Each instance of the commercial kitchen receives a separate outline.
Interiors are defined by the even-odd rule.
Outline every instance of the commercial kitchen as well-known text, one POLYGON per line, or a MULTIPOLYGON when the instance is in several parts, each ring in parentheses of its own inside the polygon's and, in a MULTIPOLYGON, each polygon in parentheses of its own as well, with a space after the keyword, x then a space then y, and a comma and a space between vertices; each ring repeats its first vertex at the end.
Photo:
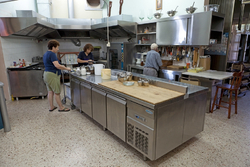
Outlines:
POLYGON ((185 0, 168 1, 164 0, 121 0, 117 1, 97 0, 0 0, 0 144, 0 167, 29 166, 184 166, 250 166, 250 126, 249 122, 250 116, 249 92, 250 80, 250 0, 201 0, 197 1, 185 0), (69 67, 71 71, 62 70, 61 79, 61 102, 71 110, 67 112, 49 111, 48 92, 42 76, 45 69, 43 57, 50 39, 56 39, 60 44, 57 57, 61 64, 69 67), (156 77, 143 74, 147 58, 152 43, 157 43, 162 64, 156 77), (79 67, 77 57, 86 44, 93 44, 93 63, 79 67))

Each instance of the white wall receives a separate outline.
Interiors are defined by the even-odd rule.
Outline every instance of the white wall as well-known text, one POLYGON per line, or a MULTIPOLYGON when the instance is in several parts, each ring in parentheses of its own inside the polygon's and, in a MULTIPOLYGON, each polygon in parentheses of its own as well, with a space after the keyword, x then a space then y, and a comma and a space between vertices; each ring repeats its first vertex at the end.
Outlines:
POLYGON ((0 17, 15 17, 16 15, 16 10, 31 10, 36 11, 35 0, 20 0, 16 1, 3 3, 0 3, 0 17))
MULTIPOLYGON (((74 17, 77 18, 94 18, 94 19, 98 18, 102 18, 102 10, 98 11, 89 11, 85 10, 86 2, 86 0, 74 0, 74 17)), ((51 0, 52 3, 51 8, 51 17, 54 18, 68 18, 68 1, 66 0, 51 0)))
POLYGON ((51 16, 51 11, 50 13, 51 9, 51 0, 37 0, 37 3, 38 13, 46 17, 50 18, 51 16))
MULTIPOLYGON (((25 39, 23 38, 7 38, 1 37, 1 41, 4 60, 4 63, 7 69, 13 62, 14 61, 18 62, 19 59, 24 59, 28 62, 32 62, 32 57, 39 56, 43 56, 44 53, 48 50, 47 47, 47 42, 49 41, 42 41, 38 43, 35 41, 29 38, 25 39)), ((57 41, 61 42, 60 43, 59 52, 76 52, 83 48, 85 44, 90 43, 94 46, 101 46, 100 53, 102 54, 103 50, 106 54, 107 51, 106 44, 106 42, 98 40, 99 39, 81 39, 81 45, 80 47, 76 46, 68 39, 65 40, 61 39, 57 41)))
MULTIPOLYGON (((134 16, 133 17, 134 21, 140 21, 139 16, 144 16, 144 21, 148 20, 147 16, 148 14, 152 16, 155 12, 156 14, 156 0, 124 0, 124 2, 122 8, 122 14, 126 14, 134 16)), ((176 16, 178 15, 182 15, 187 14, 186 12, 186 8, 192 6, 194 0, 175 0, 173 1, 169 0, 162 0, 162 14, 163 12, 162 18, 166 17, 170 17, 167 15, 167 11, 174 10, 178 5, 176 16)), ((119 0, 113 0, 112 3, 111 16, 118 15, 119 15, 119 0)), ((195 1, 195 5, 194 6, 198 8, 195 12, 203 12, 204 0, 197 0, 199 1, 195 1)), ((106 17, 107 15, 107 7, 105 4, 105 8, 103 11, 103 16, 106 17)))
POLYGON ((4 61, 6 68, 10 66, 13 62, 14 61, 18 62, 19 59, 23 59, 28 62, 32 62, 32 57, 38 56, 42 56, 43 54, 42 44, 35 41, 29 38, 26 39, 22 38, 7 38, 1 37, 2 49, 3 51, 4 61))

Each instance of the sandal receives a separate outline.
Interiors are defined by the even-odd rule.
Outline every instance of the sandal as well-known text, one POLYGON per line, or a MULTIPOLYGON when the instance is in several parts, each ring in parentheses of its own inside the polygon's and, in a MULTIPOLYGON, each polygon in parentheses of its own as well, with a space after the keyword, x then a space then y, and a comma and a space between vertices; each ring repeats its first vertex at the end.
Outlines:
POLYGON ((65 107, 65 108, 61 110, 57 110, 60 112, 67 112, 71 110, 65 107))
POLYGON ((56 109, 58 108, 56 107, 55 106, 52 110, 48 110, 51 112, 55 110, 56 109))

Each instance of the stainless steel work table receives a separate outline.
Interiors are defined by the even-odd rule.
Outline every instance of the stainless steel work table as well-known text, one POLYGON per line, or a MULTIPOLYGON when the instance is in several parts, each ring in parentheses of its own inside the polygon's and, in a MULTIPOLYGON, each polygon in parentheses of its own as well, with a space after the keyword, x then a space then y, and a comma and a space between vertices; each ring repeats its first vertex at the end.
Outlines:
MULTIPOLYGON (((172 81, 168 81, 164 79, 137 74, 133 72, 133 79, 138 81, 138 78, 148 78, 150 84, 184 93, 185 95, 154 105, 100 85, 99 83, 117 80, 116 76, 108 80, 104 80, 99 76, 92 75, 82 76, 78 76, 74 73, 70 73, 71 79, 71 99, 73 104, 82 111, 102 125, 104 129, 107 129, 124 141, 143 154, 144 159, 149 158, 151 161, 157 159, 193 137, 202 131, 204 127, 204 123, 208 88, 172 81)), ((118 70, 112 70, 112 74, 120 71, 118 70)))
MULTIPOLYGON (((187 72, 182 73, 183 76, 188 76, 188 78, 194 78, 198 79, 201 85, 201 86, 208 87, 210 92, 208 95, 207 108, 207 112, 210 112, 212 104, 212 102, 214 98, 216 89, 216 85, 224 83, 223 82, 223 80, 231 78, 233 75, 233 73, 229 72, 218 71, 214 70, 209 70, 201 72, 197 73, 187 72)), ((220 97, 220 92, 218 92, 218 97, 220 97)))

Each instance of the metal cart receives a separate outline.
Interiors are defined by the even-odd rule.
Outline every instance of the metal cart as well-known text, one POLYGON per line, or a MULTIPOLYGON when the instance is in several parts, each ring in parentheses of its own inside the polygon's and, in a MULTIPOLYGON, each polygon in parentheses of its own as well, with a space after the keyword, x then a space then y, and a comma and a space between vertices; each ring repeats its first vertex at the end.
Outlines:
MULTIPOLYGON (((77 64, 77 57, 79 53, 80 52, 58 52, 58 58, 60 61, 64 61, 63 65, 64 63, 67 66, 72 66, 77 64)), ((66 71, 61 70, 62 75, 63 89, 64 96, 61 103, 66 104, 67 99, 69 99, 71 101, 71 90, 70 81, 69 83, 65 83, 65 79, 64 74, 68 73, 70 72, 66 71)), ((72 103, 72 101, 71 103, 71 109, 75 109, 75 107, 72 103)))
POLYGON ((64 76, 64 75, 66 72, 62 70, 61 69, 62 74, 63 88, 64 98, 62 99, 62 103, 65 104, 66 104, 66 99, 69 98, 67 99, 71 100, 70 85, 70 81, 69 83, 65 83, 64 76), (65 90, 66 88, 66 92, 65 90), (67 95, 66 93, 67 91, 67 95))

